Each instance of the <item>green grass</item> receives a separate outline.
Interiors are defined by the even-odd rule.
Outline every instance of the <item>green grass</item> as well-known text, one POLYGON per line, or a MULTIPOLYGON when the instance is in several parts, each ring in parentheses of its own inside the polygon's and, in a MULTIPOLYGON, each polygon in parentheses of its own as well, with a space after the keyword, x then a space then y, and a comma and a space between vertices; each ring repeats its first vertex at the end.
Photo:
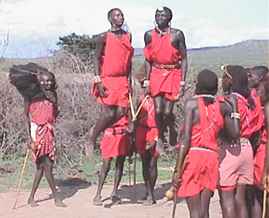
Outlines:
MULTIPOLYGON (((24 157, 17 157, 19 158, 10 157, 0 161, 1 166, 11 166, 15 171, 11 173, 0 174, 0 192, 5 192, 11 189, 15 189, 18 181, 19 175, 21 171, 24 159, 24 157)), ((79 174, 75 175, 76 179, 78 177, 82 180, 90 182, 93 184, 96 184, 98 180, 97 172, 100 170, 102 163, 98 154, 94 154, 94 159, 90 161, 85 158, 84 157, 81 166, 78 166, 76 170, 80 172, 79 174)), ((174 167, 175 161, 173 156, 168 156, 159 158, 158 163, 158 181, 167 181, 171 179, 172 174, 170 169, 174 167)), ((35 171, 35 165, 30 158, 27 163, 24 174, 22 182, 22 189, 28 190, 31 188, 35 171)), ((68 169, 63 170, 59 165, 56 165, 54 169, 55 174, 55 178, 59 180, 64 180, 69 178, 73 176, 68 175, 68 169)), ((136 168, 136 179, 137 183, 143 183, 142 170, 142 163, 139 155, 137 155, 136 168)), ((129 163, 128 158, 126 158, 122 180, 122 183, 129 183, 129 163)), ((113 184, 115 169, 115 160, 113 160, 111 165, 111 169, 106 180, 106 184, 113 184)), ((40 187, 49 187, 44 177, 40 182, 40 187)), ((134 161, 130 164, 131 173, 131 177, 133 182, 133 177, 134 161)))

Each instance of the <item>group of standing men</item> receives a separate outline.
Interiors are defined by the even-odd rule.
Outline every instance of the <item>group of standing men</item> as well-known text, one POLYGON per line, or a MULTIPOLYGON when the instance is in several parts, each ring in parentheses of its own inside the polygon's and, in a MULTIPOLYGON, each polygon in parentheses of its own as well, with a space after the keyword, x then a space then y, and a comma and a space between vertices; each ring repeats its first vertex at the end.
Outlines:
MULTIPOLYGON (((185 116, 181 137, 179 141, 177 161, 170 191, 174 195, 186 198, 191 218, 209 218, 209 202, 215 189, 219 187, 220 201, 224 218, 235 218, 260 217, 261 210, 262 184, 268 184, 268 173, 269 169, 267 155, 269 107, 268 98, 269 76, 267 67, 259 67, 248 69, 238 66, 226 65, 223 70, 222 87, 226 95, 216 97, 218 86, 218 78, 214 72, 207 70, 201 71, 197 77, 195 95, 186 101, 184 108, 185 116), (247 192, 253 201, 251 205, 246 204, 247 192), (254 212, 249 216, 248 209, 254 212), (267 111, 266 117, 263 111, 267 111)), ((138 79, 144 90, 140 97, 140 105, 136 112, 133 106, 132 98, 131 63, 133 52, 131 44, 131 34, 122 29, 124 18, 122 11, 115 7, 108 12, 108 17, 111 27, 109 31, 95 36, 95 40, 98 44, 94 61, 96 69, 91 93, 102 106, 102 113, 90 132, 89 146, 93 148, 100 133, 104 133, 100 143, 103 164, 99 177, 98 189, 93 201, 94 205, 102 205, 101 191, 111 163, 112 158, 116 157, 116 166, 114 188, 111 196, 112 202, 119 202, 120 198, 117 193, 122 175, 125 157, 129 155, 132 146, 141 155, 145 185, 146 189, 145 204, 150 205, 156 203, 153 192, 157 177, 157 157, 163 152, 164 132, 167 126, 174 120, 172 112, 174 104, 184 92, 187 69, 187 58, 185 40, 183 32, 177 29, 171 28, 172 12, 168 7, 157 8, 155 15, 156 27, 144 34, 145 77, 138 79)), ((55 78, 45 70, 29 64, 27 70, 33 67, 31 77, 23 78, 33 80, 37 79, 43 92, 44 96, 35 97, 35 101, 26 100, 26 112, 29 119, 29 127, 33 144, 32 149, 36 157, 37 171, 32 191, 28 202, 35 207, 34 195, 44 172, 53 191, 57 206, 64 206, 57 196, 54 181, 52 175, 53 151, 52 140, 53 136, 51 127, 57 114, 57 102, 55 78), (40 76, 36 76, 39 72, 43 72, 40 76)), ((18 78, 22 79, 26 72, 23 66, 14 66, 11 70, 11 82, 20 90, 20 86, 18 78)), ((92 150, 86 147, 87 151, 92 150)))

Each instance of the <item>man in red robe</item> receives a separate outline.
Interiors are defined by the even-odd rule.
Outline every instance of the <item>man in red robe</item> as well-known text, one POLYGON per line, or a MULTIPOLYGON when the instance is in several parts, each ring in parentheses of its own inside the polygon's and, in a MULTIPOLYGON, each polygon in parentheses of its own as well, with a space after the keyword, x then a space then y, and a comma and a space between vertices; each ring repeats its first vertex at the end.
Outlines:
POLYGON ((130 152, 130 137, 127 131, 128 123, 128 116, 124 116, 115 123, 110 127, 106 129, 100 143, 102 162, 101 172, 100 172, 97 191, 93 201, 94 206, 99 206, 103 205, 101 194, 102 189, 106 178, 111 166, 111 162, 114 157, 115 159, 115 168, 114 187, 111 195, 111 199, 113 203, 120 203, 120 197, 118 194, 118 188, 122 177, 125 158, 130 152))
POLYGON ((28 200, 28 204, 33 207, 38 206, 34 199, 35 194, 38 188, 40 182, 44 174, 50 187, 55 201, 55 205, 59 207, 65 207, 65 205, 60 198, 57 192, 54 179, 52 172, 55 152, 54 141, 54 125, 58 111, 57 104, 56 82, 54 75, 45 68, 33 63, 28 63, 30 64, 14 66, 10 69, 10 81, 20 92, 24 98, 25 102, 25 111, 27 116, 29 127, 29 131, 31 138, 31 142, 28 146, 32 153, 33 159, 36 165, 36 171, 31 192, 28 200))
POLYGON ((203 70, 198 75, 195 93, 196 95, 186 101, 184 108, 185 117, 184 122, 183 137, 178 151, 177 162, 170 191, 176 192, 177 196, 186 198, 187 203, 191 218, 198 217, 209 217, 209 206, 212 195, 217 187, 218 177, 218 170, 219 156, 218 152, 219 148, 217 143, 218 135, 223 128, 228 132, 231 138, 237 138, 239 135, 239 121, 231 117, 231 114, 236 114, 237 110, 234 101, 230 104, 223 100, 215 98, 218 88, 218 78, 214 72, 207 70, 203 70))
POLYGON ((92 89, 92 93, 96 98, 98 103, 102 104, 102 112, 94 127, 91 129, 90 136, 90 146, 94 146, 97 138, 99 134, 118 120, 126 113, 128 106, 128 97, 131 79, 130 81, 131 60, 133 53, 133 49, 131 45, 131 34, 122 29, 124 18, 122 11, 117 8, 113 8, 108 13, 108 19, 111 25, 110 30, 94 37, 95 42, 97 43, 96 58, 94 62, 96 66, 96 70, 92 89))
POLYGON ((163 141, 164 139, 163 134, 167 126, 173 122, 173 118, 172 113, 174 102, 178 100, 180 96, 184 96, 184 89, 187 70, 187 57, 184 33, 180 29, 171 28, 170 23, 172 19, 172 10, 166 7, 157 8, 155 15, 156 27, 152 30, 147 31, 144 36, 145 46, 144 51, 146 66, 146 77, 144 81, 144 86, 148 86, 147 92, 153 97, 156 109, 156 121, 160 134, 157 144, 157 148, 162 151, 163 149, 163 141))
POLYGON ((248 187, 247 198, 248 196, 248 205, 251 212, 249 218, 262 217, 262 208, 263 190, 264 188, 262 183, 263 181, 263 176, 267 174, 265 169, 266 163, 266 149, 267 135, 265 122, 263 108, 263 99, 265 95, 264 82, 266 82, 266 77, 268 73, 268 68, 264 66, 256 66, 248 70, 249 86, 251 89, 251 96, 255 103, 255 107, 250 110, 251 117, 249 118, 250 125, 253 129, 254 134, 251 138, 251 143, 253 148, 254 154, 254 184, 248 187))

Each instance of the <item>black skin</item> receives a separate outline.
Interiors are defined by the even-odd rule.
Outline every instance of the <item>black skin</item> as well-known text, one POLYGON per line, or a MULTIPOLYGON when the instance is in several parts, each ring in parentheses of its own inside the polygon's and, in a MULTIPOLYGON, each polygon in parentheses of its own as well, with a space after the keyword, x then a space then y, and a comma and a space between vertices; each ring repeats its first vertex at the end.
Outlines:
MULTIPOLYGON (((169 14, 165 11, 160 11, 156 10, 155 19, 157 26, 156 30, 160 32, 160 38, 162 34, 161 32, 166 32, 170 30, 172 36, 171 41, 172 46, 179 50, 182 55, 182 59, 179 64, 181 65, 182 73, 182 81, 185 81, 187 72, 187 52, 184 33, 181 30, 169 27, 170 19, 169 14)), ((160 140, 161 141, 157 142, 162 144, 163 138, 163 134, 166 128, 169 123, 173 122, 172 113, 174 102, 170 101, 166 99, 162 96, 155 96, 154 100, 156 112, 156 122, 158 127, 160 131, 160 140)), ((150 43, 152 38, 151 33, 152 30, 150 30, 144 33, 144 42, 146 47, 150 43)), ((150 61, 145 60, 145 65, 147 77, 148 81, 150 77, 151 68, 153 63, 148 62, 150 61)), ((184 95, 184 86, 181 86, 180 98, 184 95)), ((147 89, 146 93, 149 93, 149 89, 147 89)), ((175 126, 172 123, 171 126, 175 126)))
MULTIPOLYGON (((264 102, 266 98, 266 91, 268 92, 265 88, 269 86, 269 79, 268 72, 264 79, 260 77, 254 72, 256 71, 250 69, 248 73, 249 82, 250 88, 255 88, 259 96, 260 96, 263 101, 264 107, 264 111, 266 119, 265 121, 266 123, 267 129, 269 125, 269 106, 268 102, 264 102)), ((249 186, 247 191, 247 195, 250 218, 260 217, 262 216, 263 192, 259 187, 253 186, 249 186)), ((269 146, 267 142, 266 150, 265 165, 263 179, 263 186, 265 187, 269 187, 269 165, 268 161, 269 153, 269 146)), ((267 211, 269 210, 268 203, 267 205, 267 211)), ((266 131, 269 132, 268 130, 266 131)))
MULTIPOLYGON (((117 106, 112 106, 102 105, 102 113, 98 114, 100 115, 95 125, 91 130, 90 135, 90 140, 89 144, 91 147, 95 147, 97 137, 101 134, 100 133, 110 126, 118 120, 125 114, 127 113, 127 109, 123 107, 117 106)), ((118 37, 122 37, 124 35, 128 33, 121 29, 124 21, 124 17, 122 11, 118 9, 114 10, 109 18, 109 21, 111 25, 110 31, 118 37)), ((105 46, 106 40, 106 32, 98 35, 94 36, 94 40, 96 44, 96 57, 94 61, 96 69, 96 75, 100 75, 99 62, 101 58, 105 46)), ((106 89, 100 81, 97 85, 98 92, 102 98, 106 96, 106 89)), ((128 74, 129 83, 129 87, 131 87, 131 78, 130 74, 131 70, 131 62, 130 64, 128 74)), ((92 150, 87 147, 86 152, 90 155, 88 151, 92 150)))
MULTIPOLYGON (((237 184, 236 188, 234 190, 226 191, 219 190, 220 202, 223 215, 224 218, 247 218, 248 216, 246 201, 246 185, 244 184, 237 184)), ((225 72, 223 75, 222 82, 222 87, 224 92, 228 95, 232 92, 231 88, 232 84, 232 79, 227 76, 225 72)), ((231 140, 227 137, 223 137, 222 139, 222 143, 227 144, 231 144, 231 140)), ((237 102, 236 98, 234 97, 235 98, 235 102, 237 102)), ((230 98, 234 96, 230 95, 230 98)))
MULTIPOLYGON (((101 196, 101 192, 106 178, 111 167, 111 165, 112 157, 111 159, 103 160, 101 171, 99 177, 98 186, 96 194, 93 200, 93 204, 97 206, 99 206, 103 205, 101 196)), ((124 165, 125 157, 123 156, 121 156, 116 158, 116 164, 115 162, 116 167, 114 181, 114 187, 111 196, 112 201, 115 202, 120 202, 120 198, 117 193, 118 192, 118 188, 122 177, 124 165)))
POLYGON ((144 181, 146 190, 146 194, 144 199, 144 205, 151 205, 156 203, 156 201, 154 195, 154 189, 158 175, 157 162, 157 157, 152 156, 151 150, 149 149, 141 156, 142 164, 143 177, 144 181))
MULTIPOLYGON (((40 157, 36 162, 36 171, 33 183, 32 189, 30 195, 28 199, 28 204, 32 207, 38 206, 34 199, 35 194, 37 190, 44 173, 46 178, 52 192, 55 202, 55 206, 60 207, 66 207, 66 206, 58 196, 54 178, 52 171, 53 171, 53 162, 47 155, 40 157)), ((50 90, 55 82, 51 76, 44 74, 38 76, 38 80, 42 89, 47 91, 50 90)), ((29 134, 30 132, 30 118, 28 112, 27 115, 28 122, 29 128, 29 134)), ((29 107, 29 102, 25 102, 25 108, 29 107)), ((29 143, 28 148, 32 150, 33 150, 33 148, 29 143)))
MULTIPOLYGON (((183 163, 186 156, 190 147, 191 136, 192 126, 199 122, 200 117, 199 119, 198 103, 196 98, 191 98, 186 101, 184 108, 185 117, 184 122, 184 128, 182 144, 185 145, 180 148, 177 159, 176 171, 177 175, 182 175, 183 171, 182 170, 183 163)), ((187 203, 190 213, 191 218, 209 218, 209 207, 210 199, 213 193, 210 190, 206 189, 200 193, 195 196, 186 198, 187 203)), ((236 104, 232 98, 229 103, 225 102, 221 103, 221 113, 224 117, 225 123, 224 129, 227 131, 231 138, 236 139, 239 137, 240 132, 240 128, 239 121, 234 119, 231 119, 230 114, 233 111, 237 111, 236 104)), ((177 176, 174 176, 173 181, 175 188, 178 187, 179 180, 177 176)), ((204 98, 205 102, 209 99, 204 98)))

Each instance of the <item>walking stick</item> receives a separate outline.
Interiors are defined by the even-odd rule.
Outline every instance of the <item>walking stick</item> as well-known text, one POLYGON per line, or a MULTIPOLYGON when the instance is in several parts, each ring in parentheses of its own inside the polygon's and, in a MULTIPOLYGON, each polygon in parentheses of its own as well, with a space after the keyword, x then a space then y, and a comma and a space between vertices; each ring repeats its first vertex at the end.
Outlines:
POLYGON ((268 211, 267 210, 267 186, 266 184, 263 194, 263 207, 262 218, 266 218, 266 215, 268 211))
POLYGON ((25 157, 24 160, 21 172, 20 173, 19 179, 16 187, 16 191, 17 193, 15 201, 12 209, 16 209, 16 207, 18 199, 20 192, 20 190, 22 183, 23 176, 25 169, 28 158, 29 157, 30 149, 27 149, 27 152, 25 157))
POLYGON ((175 215, 177 203, 176 200, 177 202, 177 196, 178 195, 174 194, 173 204, 172 217, 173 218, 175 218, 175 215))
POLYGON ((133 185, 136 186, 136 166, 137 154, 135 151, 134 158, 133 172, 134 173, 133 180, 133 185))

